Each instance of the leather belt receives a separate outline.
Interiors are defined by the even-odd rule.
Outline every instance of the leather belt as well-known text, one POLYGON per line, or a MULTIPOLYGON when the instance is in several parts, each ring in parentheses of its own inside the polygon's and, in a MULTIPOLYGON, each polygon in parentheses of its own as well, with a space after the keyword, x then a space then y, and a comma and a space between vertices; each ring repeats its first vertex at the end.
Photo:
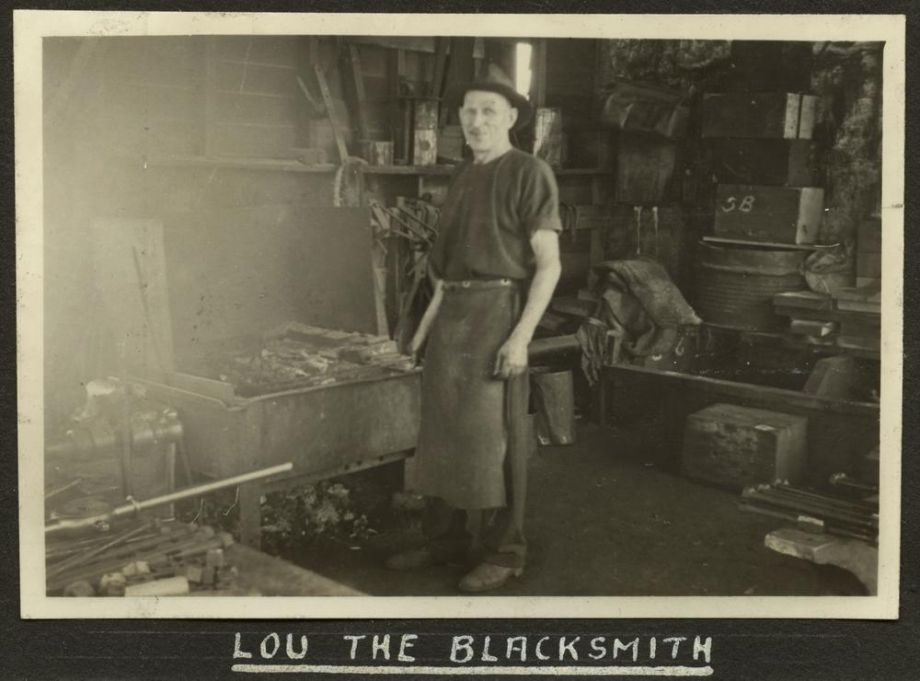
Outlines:
POLYGON ((485 279, 463 280, 447 280, 443 281, 443 289, 448 290, 475 289, 484 289, 504 287, 509 287, 515 284, 514 280, 506 278, 500 279, 485 279))

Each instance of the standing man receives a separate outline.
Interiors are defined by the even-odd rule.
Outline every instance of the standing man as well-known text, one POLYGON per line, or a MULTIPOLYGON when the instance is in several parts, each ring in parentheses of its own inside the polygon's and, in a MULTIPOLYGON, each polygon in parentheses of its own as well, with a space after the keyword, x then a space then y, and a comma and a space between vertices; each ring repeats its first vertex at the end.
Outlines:
POLYGON ((528 426, 528 346, 560 276, 558 191, 554 175, 547 163, 511 146, 510 132, 528 121, 532 107, 501 70, 491 64, 484 74, 458 91, 460 123, 473 156, 454 173, 441 213, 438 238, 429 257, 435 292, 411 344, 416 353, 428 337, 422 384, 421 428, 409 486, 429 499, 424 526, 427 543, 423 548, 397 554, 386 561, 389 568, 402 570, 471 559, 476 566, 458 584, 464 592, 493 590, 524 571, 526 549, 523 528, 528 450, 531 442, 528 426))

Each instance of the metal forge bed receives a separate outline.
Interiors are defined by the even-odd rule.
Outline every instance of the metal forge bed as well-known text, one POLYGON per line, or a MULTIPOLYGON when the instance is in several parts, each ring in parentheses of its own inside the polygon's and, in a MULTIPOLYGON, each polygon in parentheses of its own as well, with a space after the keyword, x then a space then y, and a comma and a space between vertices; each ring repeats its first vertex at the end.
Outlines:
POLYGON ((408 359, 393 352, 392 341, 364 334, 340 332, 292 324, 269 339, 244 339, 204 348, 191 373, 175 372, 163 380, 134 379, 152 397, 176 407, 183 425, 191 465, 195 473, 212 478, 222 478, 289 461, 295 466, 292 474, 279 479, 242 485, 239 492, 241 542, 258 548, 260 542, 260 498, 264 493, 406 458, 417 439, 420 405, 420 371, 409 366, 408 359))

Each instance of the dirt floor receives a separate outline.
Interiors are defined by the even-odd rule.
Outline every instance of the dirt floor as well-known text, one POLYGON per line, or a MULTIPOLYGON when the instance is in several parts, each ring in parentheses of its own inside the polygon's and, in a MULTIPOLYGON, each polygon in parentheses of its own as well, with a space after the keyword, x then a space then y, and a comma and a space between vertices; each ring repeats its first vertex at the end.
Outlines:
MULTIPOLYGON (((627 436, 591 425, 581 426, 575 446, 542 447, 531 463, 527 519, 528 562, 525 574, 491 595, 627 595, 863 595, 866 591, 854 576, 843 570, 777 554, 763 546, 764 534, 781 526, 782 522, 737 510, 737 494, 709 487, 657 469, 637 455, 627 436)), ((463 567, 433 567, 410 573, 395 573, 382 567, 386 547, 392 548, 414 540, 405 533, 382 536, 361 546, 327 540, 306 545, 293 559, 305 567, 373 596, 454 595, 463 567)))

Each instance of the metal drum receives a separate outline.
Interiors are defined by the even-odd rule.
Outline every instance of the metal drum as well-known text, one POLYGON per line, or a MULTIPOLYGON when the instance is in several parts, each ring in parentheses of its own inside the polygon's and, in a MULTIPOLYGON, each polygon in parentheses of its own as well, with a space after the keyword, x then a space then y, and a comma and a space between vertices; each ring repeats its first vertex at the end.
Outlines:
POLYGON ((717 246, 701 241, 700 248, 696 309, 705 322, 739 329, 768 331, 782 327, 783 319, 774 314, 772 300, 776 293, 807 288, 801 267, 809 251, 787 249, 783 250, 741 246, 717 246))
POLYGON ((572 371, 568 370, 560 371, 551 371, 540 368, 536 368, 531 371, 531 383, 537 410, 535 421, 537 438, 540 444, 568 445, 575 442, 574 388, 572 371))

